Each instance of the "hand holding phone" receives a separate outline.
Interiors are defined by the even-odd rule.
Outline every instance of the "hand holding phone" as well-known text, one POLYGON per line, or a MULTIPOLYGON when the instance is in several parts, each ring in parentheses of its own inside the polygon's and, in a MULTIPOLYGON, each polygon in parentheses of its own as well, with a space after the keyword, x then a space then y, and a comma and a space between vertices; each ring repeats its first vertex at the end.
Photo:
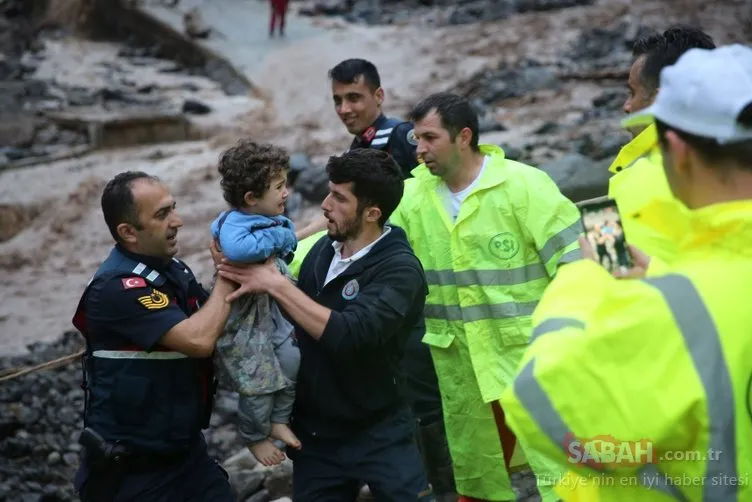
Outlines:
POLYGON ((606 197, 602 197, 581 202, 577 204, 581 212, 581 223, 587 240, 595 251, 595 259, 607 270, 612 273, 617 272, 621 274, 625 274, 634 267, 634 260, 631 254, 625 237, 619 212, 615 201, 606 197))

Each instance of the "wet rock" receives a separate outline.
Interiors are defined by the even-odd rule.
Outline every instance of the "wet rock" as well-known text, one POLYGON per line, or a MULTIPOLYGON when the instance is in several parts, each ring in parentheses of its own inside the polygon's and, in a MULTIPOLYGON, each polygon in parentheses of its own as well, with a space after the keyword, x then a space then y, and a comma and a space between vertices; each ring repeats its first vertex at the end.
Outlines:
POLYGON ((295 191, 299 193, 308 201, 318 204, 322 202, 329 192, 328 185, 328 174, 323 166, 317 166, 306 169, 299 175, 294 185, 295 191))
POLYGON ((59 452, 55 451, 53 451, 48 455, 47 459, 47 463, 51 465, 54 465, 60 462, 62 458, 59 452))
POLYGON ((596 163, 583 155, 575 153, 570 153, 552 162, 539 166, 546 173, 556 182, 563 194, 575 202, 604 195, 607 193, 608 181, 610 174, 607 169, 607 163, 596 163))
POLYGON ((34 140, 36 128, 36 124, 34 118, 29 115, 21 113, 10 115, 4 115, 0 114, 0 145, 7 147, 18 147, 23 148, 31 146, 34 140))
MULTIPOLYGON (((0 204, 0 243, 9 240, 20 232, 40 213, 40 209, 34 206, 30 206, 7 204, 0 204)), ((24 406, 24 411, 12 414, 15 423, 22 425, 34 423, 39 415, 39 410, 26 408, 24 406)), ((0 412, 0 438, 4 436, 3 431, 2 416, 8 416, 0 412)), ((20 394, 9 394, 10 395, 20 399, 20 394)), ((13 389, 8 389, 9 393, 15 392, 13 389)))
POLYGON ((504 150, 505 158, 513 160, 518 161, 522 158, 523 154, 522 150, 517 147, 509 145, 498 145, 504 150))
POLYGON ((268 490, 264 489, 261 490, 245 500, 245 502, 270 502, 271 498, 268 490))
POLYGON ((303 197, 300 193, 293 191, 289 196, 286 202, 285 209, 285 214, 289 219, 295 220, 299 217, 304 205, 303 197))
POLYGON ((244 469, 242 470, 228 470, 231 484, 238 494, 238 500, 245 500, 250 496, 258 491, 265 479, 265 475, 263 471, 257 470, 250 470, 244 469))
POLYGON ((212 108, 205 104, 197 100, 192 99, 188 99, 183 103, 182 112, 186 113, 198 115, 203 115, 211 113, 212 108))
POLYGON ((593 105, 596 108, 606 109, 610 111, 621 111, 627 96, 627 92, 620 90, 610 90, 603 93, 592 101, 593 105))
POLYGON ((313 164, 310 158, 307 154, 300 152, 295 152, 290 155, 290 172, 300 173, 307 170, 313 166, 313 164))
POLYGON ((59 131, 58 127, 54 124, 49 124, 39 129, 36 133, 35 142, 44 145, 54 144, 57 140, 59 136, 59 131))
POLYGON ((185 33, 192 38, 207 38, 210 34, 212 30, 205 20, 201 12, 198 8, 194 8, 183 15, 183 24, 185 33))
POLYGON ((472 89, 464 94, 478 99, 487 104, 497 103, 506 99, 523 96, 544 89, 555 89, 560 85, 555 72, 550 68, 539 65, 535 62, 528 62, 526 67, 510 67, 505 64, 500 65, 497 70, 485 72, 472 78, 472 89))
POLYGON ((621 68, 628 68, 632 58, 629 44, 625 38, 628 26, 625 22, 611 27, 595 27, 583 30, 579 37, 571 44, 568 54, 569 58, 582 70, 591 70, 621 68))
POLYGON ((588 133, 582 135, 575 139, 566 141, 566 145, 572 150, 593 160, 602 160, 607 159, 612 160, 619 152, 622 146, 629 141, 629 134, 625 131, 614 129, 613 133, 606 133, 605 135, 588 133))
POLYGON ((484 133, 496 131, 503 131, 508 130, 503 124, 499 122, 490 114, 487 114, 479 117, 479 133, 483 134, 484 133))
POLYGON ((554 122, 546 122, 539 127, 533 131, 533 134, 539 134, 539 135, 556 133, 561 129, 560 125, 554 122))
POLYGON ((292 463, 289 459, 278 465, 271 467, 266 470, 266 478, 264 484, 265 489, 267 490, 271 499, 274 499, 286 496, 292 493, 292 463))
POLYGON ((86 88, 71 88, 67 90, 66 95, 68 104, 72 106, 92 106, 98 103, 98 99, 91 90, 86 88))
POLYGON ((376 8, 372 0, 320 0, 308 4, 300 9, 299 14, 309 16, 325 15, 330 16, 343 16, 347 21, 371 24, 408 24, 414 20, 430 20, 436 24, 447 25, 455 25, 503 19, 516 13, 551 10, 592 4, 595 0, 517 0, 513 1, 475 0, 382 0, 376 8))

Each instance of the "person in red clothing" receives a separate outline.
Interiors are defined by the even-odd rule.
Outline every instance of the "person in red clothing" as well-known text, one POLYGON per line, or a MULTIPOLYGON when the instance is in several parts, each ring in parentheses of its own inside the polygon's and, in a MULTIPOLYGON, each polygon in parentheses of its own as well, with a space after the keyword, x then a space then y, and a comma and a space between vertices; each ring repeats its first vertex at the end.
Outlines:
POLYGON ((279 26, 279 32, 280 36, 284 36, 285 22, 285 18, 289 0, 270 0, 271 9, 270 14, 270 18, 269 37, 274 37, 275 27, 279 26))

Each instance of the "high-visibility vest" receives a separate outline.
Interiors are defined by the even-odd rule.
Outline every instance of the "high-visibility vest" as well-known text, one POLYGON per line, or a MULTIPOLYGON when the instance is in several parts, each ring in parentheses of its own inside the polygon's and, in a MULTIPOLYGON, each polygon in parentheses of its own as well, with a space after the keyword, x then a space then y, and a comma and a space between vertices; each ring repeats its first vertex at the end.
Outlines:
POLYGON ((659 231, 643 223, 639 212, 654 199, 673 201, 678 205, 682 205, 673 195, 667 181, 662 164, 662 158, 658 145, 657 131, 655 125, 650 125, 622 149, 609 168, 614 175, 609 179, 608 197, 615 199, 621 215, 625 237, 628 242, 636 246, 649 255, 669 264, 675 259, 678 244, 659 231))
POLYGON ((560 481, 559 494, 567 501, 752 501, 752 417, 750 413, 750 383, 752 379, 752 310, 748 306, 752 285, 752 200, 715 204, 693 212, 684 220, 673 203, 656 201, 642 212, 646 223, 665 231, 680 244, 677 259, 666 274, 638 280, 616 280, 591 260, 564 266, 543 297, 534 315, 534 340, 524 358, 516 379, 501 399, 509 424, 524 445, 571 471, 560 481))

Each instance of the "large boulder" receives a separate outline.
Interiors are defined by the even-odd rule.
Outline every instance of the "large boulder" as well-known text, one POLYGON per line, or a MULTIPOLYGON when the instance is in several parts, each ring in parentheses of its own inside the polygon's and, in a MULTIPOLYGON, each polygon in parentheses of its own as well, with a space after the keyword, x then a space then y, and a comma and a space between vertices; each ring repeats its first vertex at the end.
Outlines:
POLYGON ((294 190, 302 195, 304 199, 314 203, 319 204, 323 201, 328 194, 328 175, 324 166, 312 166, 298 174, 294 184, 294 190))
POLYGON ((539 166, 539 168, 551 176, 565 196, 575 202, 605 195, 608 190, 608 182, 610 175, 607 161, 597 163, 582 155, 575 153, 569 153, 554 161, 539 166))

